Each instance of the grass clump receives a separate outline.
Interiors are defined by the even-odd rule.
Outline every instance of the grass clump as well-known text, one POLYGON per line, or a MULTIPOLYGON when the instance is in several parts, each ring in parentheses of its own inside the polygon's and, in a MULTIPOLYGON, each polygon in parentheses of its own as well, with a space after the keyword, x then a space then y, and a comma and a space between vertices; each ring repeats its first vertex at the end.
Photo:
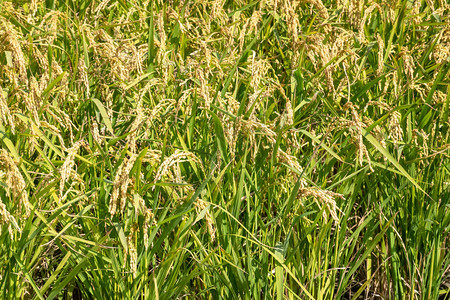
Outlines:
POLYGON ((444 1, 320 1, 75 1, 0 1, 0 291, 2 299, 136 299, 269 299, 447 299, 450 294, 450 145, 449 132, 450 6, 444 1))

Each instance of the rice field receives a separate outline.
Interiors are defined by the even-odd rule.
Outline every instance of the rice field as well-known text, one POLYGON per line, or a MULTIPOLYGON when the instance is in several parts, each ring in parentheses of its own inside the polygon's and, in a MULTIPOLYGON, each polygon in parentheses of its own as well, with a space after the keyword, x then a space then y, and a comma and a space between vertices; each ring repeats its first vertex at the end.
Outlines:
POLYGON ((450 299, 450 7, 448 0, 178 0, 86 0, 0 1, 0 299, 430 299, 450 299))

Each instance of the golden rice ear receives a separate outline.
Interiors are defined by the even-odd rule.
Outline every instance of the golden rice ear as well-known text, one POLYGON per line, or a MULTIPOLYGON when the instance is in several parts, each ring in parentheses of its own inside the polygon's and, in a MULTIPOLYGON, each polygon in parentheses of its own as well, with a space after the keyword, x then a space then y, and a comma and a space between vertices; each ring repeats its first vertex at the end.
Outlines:
MULTIPOLYGON (((319 206, 324 205, 326 206, 326 211, 328 211, 336 224, 339 225, 339 218, 337 214, 338 211, 344 213, 337 207, 335 199, 338 198, 345 199, 342 194, 335 193, 327 190, 323 190, 318 188, 312 187, 306 187, 299 190, 299 197, 313 197, 319 205, 319 206)), ((322 215, 327 223, 327 216, 324 210, 324 215, 322 215)))
POLYGON ((389 123, 388 127, 389 135, 388 137, 393 140, 394 144, 397 145, 399 141, 403 140, 403 131, 400 125, 401 116, 400 112, 396 111, 395 111, 390 115, 389 119, 389 123))
POLYGON ((441 64, 445 62, 450 62, 450 25, 446 25, 439 34, 438 39, 435 46, 429 56, 431 60, 431 56, 436 62, 436 63, 441 64))
POLYGON ((10 127, 12 135, 13 134, 15 134, 15 124, 7 102, 6 93, 5 93, 0 84, 0 125, 4 124, 8 124, 10 127))
POLYGON ((90 87, 88 77, 87 68, 83 57, 81 57, 78 62, 78 72, 80 80, 80 87, 82 83, 83 84, 85 89, 86 97, 87 98, 91 97, 90 96, 90 87))
POLYGON ((42 73, 47 73, 49 69, 49 63, 47 57, 43 55, 38 46, 34 44, 32 44, 33 56, 34 58, 37 62, 40 68, 43 69, 44 72, 42 73))
MULTIPOLYGON (((7 228, 11 239, 15 238, 14 237, 14 230, 12 229, 18 230, 19 233, 23 232, 22 231, 13 215, 9 213, 10 212, 6 209, 6 205, 0 200, 0 225, 7 225, 7 228)), ((1 229, 0 227, 0 234, 2 234, 1 229)))
MULTIPOLYGON (((211 237, 211 241, 215 242, 216 232, 216 227, 214 226, 215 222, 214 221, 211 213, 209 209, 208 209, 205 215, 205 219, 207 226, 208 231, 211 237)), ((194 203, 194 205, 196 209, 197 214, 201 213, 200 212, 208 207, 208 203, 198 198, 194 203)))
POLYGON ((130 172, 133 167, 136 160, 138 156, 138 154, 133 153, 128 160, 126 165, 125 166, 122 174, 124 175, 123 180, 120 187, 121 193, 121 211, 124 211, 126 203, 128 186, 131 182, 130 177, 130 172))
POLYGON ((363 17, 360 22, 359 27, 359 31, 358 33, 360 42, 362 43, 366 43, 367 41, 364 30, 365 30, 365 26, 370 24, 370 19, 371 21, 372 14, 375 10, 376 9, 381 15, 383 11, 380 5, 376 3, 372 3, 369 7, 364 10, 364 14, 363 17))
MULTIPOLYGON (((159 181, 164 175, 168 174, 169 171, 171 167, 176 166, 178 163, 188 161, 190 160, 197 163, 201 166, 202 166, 202 164, 199 158, 194 154, 190 152, 177 150, 175 153, 165 159, 161 165, 159 167, 155 176, 154 181, 155 183, 159 181)), ((155 187, 154 185, 153 190, 155 187)))
MULTIPOLYGON (((303 169, 300 165, 296 157, 290 155, 283 151, 284 150, 279 149, 277 152, 277 157, 279 161, 285 163, 295 170, 297 170, 300 174, 303 173, 303 169)), ((306 180, 302 177, 300 181, 300 185, 302 188, 307 186, 307 184, 306 180)), ((294 177, 297 178, 297 176, 294 177)))
MULTIPOLYGON (((149 246, 148 235, 148 231, 151 226, 157 226, 158 224, 155 216, 152 209, 149 209, 145 207, 145 203, 141 204, 144 208, 144 217, 145 217, 143 229, 144 240, 144 244, 146 251, 150 245, 149 246)), ((140 199, 143 201, 143 200, 141 197, 140 199)))
POLYGON ((98 4, 93 12, 95 15, 96 20, 99 16, 102 10, 104 10, 107 6, 111 0, 104 0, 98 4))
POLYGON ((163 59, 165 55, 166 51, 167 36, 165 30, 164 25, 164 16, 162 12, 160 12, 156 17, 156 22, 158 37, 159 37, 158 44, 157 60, 159 64, 163 64, 163 59))
MULTIPOLYGON (((415 145, 422 148, 420 154, 425 157, 429 155, 429 151, 428 144, 430 135, 436 134, 432 130, 432 132, 428 134, 422 129, 420 131, 416 129, 413 129, 413 141, 415 145)), ((449 149, 450 148, 447 144, 447 149, 449 149)))
POLYGON ((370 171, 374 171, 372 167, 370 157, 366 148, 363 142, 362 128, 367 126, 362 122, 360 117, 356 110, 356 106, 349 100, 344 106, 344 110, 350 110, 352 118, 352 121, 344 120, 339 126, 342 128, 348 128, 350 133, 356 144, 358 156, 357 157, 360 165, 362 166, 363 159, 366 158, 370 171))
POLYGON ((60 171, 61 175, 60 184, 60 196, 62 199, 65 182, 66 183, 71 177, 71 176, 75 163, 74 159, 80 147, 86 143, 82 140, 80 140, 75 143, 72 147, 67 150, 67 154, 64 162, 62 166, 60 171))
POLYGON ((129 159, 124 158, 123 162, 119 167, 114 179, 113 185, 113 189, 110 200, 109 207, 109 212, 112 218, 116 213, 119 205, 122 212, 126 205, 128 186, 131 182, 129 174, 138 156, 138 155, 133 153, 129 159))
POLYGON ((103 137, 100 136, 100 134, 97 122, 94 118, 91 118, 91 133, 93 138, 100 146, 102 145, 104 140, 103 137))
POLYGON ((410 87, 414 86, 414 68, 413 59, 410 54, 409 50, 406 48, 402 48, 402 50, 399 54, 403 59, 403 72, 406 73, 407 81, 405 86, 410 87))
POLYGON ((139 232, 139 228, 137 223, 134 223, 131 227, 131 229, 127 237, 127 244, 128 248, 126 250, 125 248, 124 264, 124 268, 126 268, 127 256, 131 257, 130 258, 130 269, 134 279, 137 275, 137 268, 138 258, 135 240, 134 236, 136 232, 139 232))
POLYGON ((351 25, 356 29, 359 25, 361 20, 361 15, 364 5, 365 0, 350 0, 344 2, 344 8, 348 16, 348 20, 351 25))
POLYGON ((13 79, 17 85, 18 84, 26 86, 28 85, 28 79, 26 67, 27 67, 27 63, 24 56, 20 40, 23 39, 23 35, 18 31, 15 28, 10 21, 0 16, 0 41, 2 41, 2 48, 11 52, 11 56, 14 70, 13 79))
POLYGON ((27 92, 23 91, 21 94, 26 106, 26 109, 31 112, 33 119, 38 126, 41 126, 40 121, 40 119, 38 115, 38 111, 40 108, 42 103, 41 102, 41 92, 39 88, 38 83, 35 77, 33 76, 32 76, 29 82, 29 91, 27 92))
POLYGON ((144 124, 145 120, 145 112, 142 105, 142 98, 139 98, 138 103, 134 112, 136 116, 130 127, 129 131, 130 133, 127 137, 127 143, 129 146, 131 152, 135 153, 137 150, 136 139, 138 135, 140 129, 143 124, 144 124))
POLYGON ((384 65, 384 42, 380 34, 377 33, 376 37, 377 39, 378 47, 378 51, 377 55, 378 61, 377 76, 379 76, 383 73, 384 65))
POLYGON ((24 179, 19 169, 14 161, 8 152, 4 149, 0 149, 0 164, 5 171, 7 191, 14 196, 14 200, 19 202, 18 205, 18 211, 21 212, 23 207, 25 208, 25 212, 24 217, 28 217, 30 214, 32 206, 28 198, 28 193, 26 190, 26 184, 24 179))
POLYGON ((325 20, 329 18, 329 15, 327 10, 321 0, 302 0, 302 2, 312 4, 319 12, 319 16, 325 20))

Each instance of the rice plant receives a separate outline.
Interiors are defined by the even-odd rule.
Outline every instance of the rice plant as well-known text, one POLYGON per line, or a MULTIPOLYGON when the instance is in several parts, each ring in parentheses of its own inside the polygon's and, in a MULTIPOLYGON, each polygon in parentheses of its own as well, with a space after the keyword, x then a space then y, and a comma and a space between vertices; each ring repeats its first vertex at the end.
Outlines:
POLYGON ((268 0, 254 1, 232 0, 124 0, 0 1, 0 299, 450 299, 450 4, 445 0, 268 0))

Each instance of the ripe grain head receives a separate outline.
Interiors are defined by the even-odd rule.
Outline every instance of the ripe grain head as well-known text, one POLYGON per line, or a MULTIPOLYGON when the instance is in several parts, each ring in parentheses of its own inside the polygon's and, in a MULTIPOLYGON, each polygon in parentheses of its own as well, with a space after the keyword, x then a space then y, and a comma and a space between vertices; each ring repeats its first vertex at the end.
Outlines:
POLYGON ((32 207, 29 201, 28 197, 28 193, 26 189, 26 184, 24 179, 20 171, 15 162, 8 152, 4 149, 0 149, 0 164, 6 175, 6 180, 7 192, 13 194, 14 200, 18 202, 19 212, 21 212, 23 206, 25 209, 25 213, 23 217, 29 216, 32 207))

